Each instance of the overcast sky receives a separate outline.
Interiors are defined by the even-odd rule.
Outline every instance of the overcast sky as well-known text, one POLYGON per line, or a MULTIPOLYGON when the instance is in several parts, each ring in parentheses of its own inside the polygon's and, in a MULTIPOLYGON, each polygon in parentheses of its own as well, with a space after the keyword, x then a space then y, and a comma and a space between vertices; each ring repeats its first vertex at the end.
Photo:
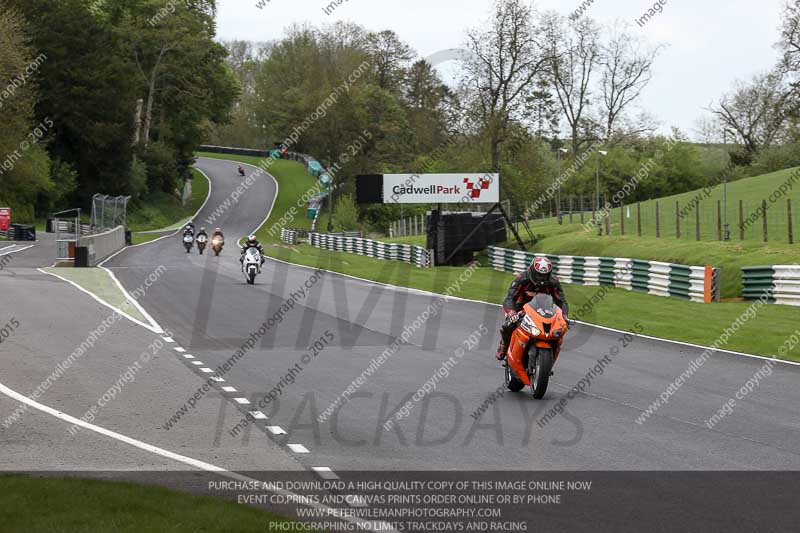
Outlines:
MULTIPOLYGON (((674 125, 693 136, 694 121, 705 113, 702 108, 728 90, 734 81, 771 68, 779 58, 773 44, 778 40, 782 0, 667 0, 662 12, 641 28, 634 22, 654 4, 648 0, 594 0, 587 13, 602 23, 610 23, 617 19, 629 21, 637 31, 654 44, 661 43, 668 45, 656 63, 654 78, 641 100, 641 106, 655 115, 662 123, 664 132, 674 125)), ((306 22, 319 26, 341 20, 356 22, 370 30, 392 29, 424 58, 438 51, 463 46, 465 30, 479 25, 487 19, 492 0, 346 0, 329 15, 323 11, 333 0, 220 0, 218 27, 220 39, 271 40, 281 37, 289 24, 306 22), (266 5, 262 10, 256 5, 263 1, 266 5)), ((537 10, 556 10, 566 15, 572 13, 584 0, 539 0, 533 3, 537 10)))

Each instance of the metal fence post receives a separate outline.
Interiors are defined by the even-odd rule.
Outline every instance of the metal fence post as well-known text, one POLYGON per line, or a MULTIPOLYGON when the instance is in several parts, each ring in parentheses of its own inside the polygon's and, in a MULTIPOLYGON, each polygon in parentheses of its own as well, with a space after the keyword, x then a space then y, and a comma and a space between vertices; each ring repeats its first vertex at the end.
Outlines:
POLYGON ((641 212, 641 203, 637 201, 637 233, 638 237, 642 236, 641 212))
POLYGON ((762 199, 762 207, 763 215, 762 213, 763 221, 763 231, 764 243, 768 242, 768 232, 767 209, 767 201, 762 199))
POLYGON ((681 238, 680 217, 680 214, 679 201, 676 201, 676 238, 679 239, 681 238))
POLYGON ((574 196, 570 196, 569 201, 570 210, 569 215, 569 223, 572 224, 573 222, 574 201, 574 196))
POLYGON ((722 213, 721 202, 719 199, 717 202, 717 222, 718 240, 721 241, 723 240, 722 225, 722 213))
POLYGON ((739 204, 739 225, 740 241, 744 241, 745 236, 744 221, 744 211, 743 200, 740 199, 739 204))
POLYGON ((700 203, 699 201, 696 205, 696 239, 698 242, 701 241, 701 234, 700 207, 700 203))
POLYGON ((659 238, 661 237, 660 226, 660 206, 659 201, 656 201, 655 205, 656 211, 656 237, 659 238))
POLYGON ((787 206, 788 228, 788 242, 790 245, 793 244, 793 229, 792 210, 792 206, 791 199, 787 199, 787 206))

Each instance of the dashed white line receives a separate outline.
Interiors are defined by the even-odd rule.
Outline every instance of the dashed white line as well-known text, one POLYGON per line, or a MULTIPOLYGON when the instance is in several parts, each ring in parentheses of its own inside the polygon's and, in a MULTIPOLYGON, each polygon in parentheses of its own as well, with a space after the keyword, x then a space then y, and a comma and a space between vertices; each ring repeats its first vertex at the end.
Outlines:
POLYGON ((209 368, 200 368, 201 372, 206 373, 213 373, 213 370, 209 368))
POLYGON ((224 392, 233 393, 238 392, 236 388, 229 386, 223 386, 222 389, 224 392))
POLYGON ((173 343, 175 342, 173 338, 169 337, 162 337, 163 340, 168 343, 173 343))
POLYGON ((278 426, 267 426, 268 431, 269 431, 274 435, 287 435, 287 433, 282 427, 278 426))
POLYGON ((184 354, 183 357, 190 360, 196 358, 193 355, 189 354, 184 354))
POLYGON ((176 352, 180 353, 184 353, 187 351, 184 348, 180 347, 177 347, 173 348, 176 352))
POLYGON ((225 382, 225 379, 216 376, 212 376, 210 379, 213 381, 218 382, 218 383, 225 382))
POLYGON ((192 361, 192 364, 198 366, 202 366, 206 363, 204 363, 200 361, 192 361))
MULTIPOLYGON (((208 472, 212 472, 237 481, 249 483, 259 483, 256 480, 211 464, 169 451, 93 424, 88 423, 80 419, 71 416, 58 410, 39 403, 7 387, 0 383, 0 393, 69 424, 76 425, 117 441, 150 453, 208 472)), ((366 531, 380 531, 363 520, 352 517, 344 517, 346 521, 357 525, 359 530, 366 531)), ((302 505, 332 513, 333 509, 329 507, 302 499, 302 505)), ((299 496, 292 492, 273 490, 273 493, 293 496, 297 496, 300 502, 299 496)), ((390 533, 396 533, 395 529, 381 530, 390 533)))
POLYGON ((266 420, 269 418, 260 411, 250 411, 249 413, 254 419, 259 420, 266 420))
POLYGON ((327 467, 312 467, 312 470, 316 473, 324 480, 336 480, 340 479, 338 475, 335 474, 331 468, 327 467))
POLYGON ((300 444, 289 444, 287 445, 292 452, 300 454, 306 454, 311 452, 304 446, 305 445, 300 444))
POLYGON ((248 405, 251 403, 248 399, 244 398, 234 398, 234 401, 241 405, 248 405))

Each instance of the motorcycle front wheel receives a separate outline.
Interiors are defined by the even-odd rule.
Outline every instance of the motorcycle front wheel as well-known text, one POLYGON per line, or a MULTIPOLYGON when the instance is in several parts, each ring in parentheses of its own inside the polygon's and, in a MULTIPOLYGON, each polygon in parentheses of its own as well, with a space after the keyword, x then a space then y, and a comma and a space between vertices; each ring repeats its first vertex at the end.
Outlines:
POLYGON ((504 366, 505 374, 505 385, 507 389, 513 392, 517 392, 521 391, 524 387, 524 383, 515 375, 513 371, 510 367, 507 361, 504 366))
POLYGON ((544 348, 538 348, 533 346, 529 354, 529 374, 531 377, 531 388, 534 399, 542 399, 547 391, 548 386, 553 364, 553 353, 552 349, 544 348))

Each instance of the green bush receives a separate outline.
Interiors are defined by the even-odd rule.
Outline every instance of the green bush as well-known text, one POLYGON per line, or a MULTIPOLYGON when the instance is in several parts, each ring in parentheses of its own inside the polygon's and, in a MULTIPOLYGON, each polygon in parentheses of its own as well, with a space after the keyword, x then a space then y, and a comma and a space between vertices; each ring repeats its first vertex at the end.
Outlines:
POLYGON ((336 202, 334 208, 334 214, 335 223, 342 231, 353 231, 359 229, 358 212, 352 194, 347 194, 339 197, 336 202))
POLYGON ((146 149, 142 150, 139 155, 147 170, 147 189, 152 192, 160 191, 172 194, 178 184, 178 178, 179 174, 177 164, 177 154, 173 148, 163 143, 157 142, 151 142, 146 149))

